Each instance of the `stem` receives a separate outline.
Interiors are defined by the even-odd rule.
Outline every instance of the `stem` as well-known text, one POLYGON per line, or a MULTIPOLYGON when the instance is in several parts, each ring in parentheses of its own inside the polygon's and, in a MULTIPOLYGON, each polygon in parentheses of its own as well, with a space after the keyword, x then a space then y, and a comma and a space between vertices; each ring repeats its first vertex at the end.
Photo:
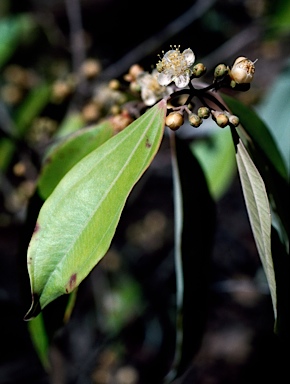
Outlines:
POLYGON ((176 282, 176 340, 175 355, 173 361, 172 368, 165 379, 165 383, 171 382, 176 375, 178 365, 180 361, 183 342, 183 331, 182 322, 183 304, 184 288, 183 271, 181 247, 183 216, 182 191, 181 190, 180 176, 176 154, 175 139, 175 133, 170 130, 170 137, 171 157, 173 177, 173 186, 174 208, 174 226, 175 230, 174 235, 174 254, 175 260, 176 282))
POLYGON ((190 81, 188 85, 190 87, 189 88, 173 92, 170 96, 168 100, 169 100, 182 95, 187 94, 189 95, 187 99, 184 104, 184 105, 188 105, 194 97, 196 97, 203 103, 207 106, 208 106, 204 99, 207 99, 211 101, 218 106, 221 110, 226 111, 227 109, 215 96, 210 93, 209 92, 209 91, 214 90, 216 91, 226 84, 222 81, 218 81, 220 82, 215 82, 203 88, 198 89, 194 88, 193 84, 190 81))

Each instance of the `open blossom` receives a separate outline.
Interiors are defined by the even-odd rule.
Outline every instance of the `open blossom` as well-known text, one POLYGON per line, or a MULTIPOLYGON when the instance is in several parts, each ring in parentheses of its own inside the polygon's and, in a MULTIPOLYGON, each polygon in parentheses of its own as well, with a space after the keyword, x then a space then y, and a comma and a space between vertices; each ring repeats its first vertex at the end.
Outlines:
POLYGON ((173 88, 169 87, 162 86, 157 80, 158 73, 156 69, 150 74, 149 72, 143 72, 139 74, 136 80, 141 89, 141 97, 144 102, 147 106, 151 106, 164 97, 169 96, 173 92, 173 88))
POLYGON ((183 88, 187 86, 190 80, 190 78, 193 72, 192 70, 192 66, 195 60, 195 56, 192 50, 188 48, 181 53, 178 46, 174 50, 170 50, 164 54, 163 58, 158 62, 156 67, 159 73, 157 79, 160 85, 165 86, 169 85, 173 81, 178 88, 183 88))

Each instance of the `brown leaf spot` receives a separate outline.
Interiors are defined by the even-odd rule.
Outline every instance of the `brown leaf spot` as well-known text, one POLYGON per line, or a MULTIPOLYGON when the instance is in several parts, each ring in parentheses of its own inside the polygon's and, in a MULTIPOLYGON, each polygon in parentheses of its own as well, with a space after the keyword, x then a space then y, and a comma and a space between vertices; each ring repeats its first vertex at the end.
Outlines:
POLYGON ((148 138, 146 138, 146 143, 145 144, 146 148, 150 148, 152 146, 148 138))
POLYGON ((68 284, 67 284, 65 289, 66 293, 69 293, 73 291, 73 290, 76 286, 77 274, 75 273, 73 274, 72 274, 69 280, 68 284))
POLYGON ((40 227, 38 221, 36 224, 33 232, 34 234, 38 232, 40 227))

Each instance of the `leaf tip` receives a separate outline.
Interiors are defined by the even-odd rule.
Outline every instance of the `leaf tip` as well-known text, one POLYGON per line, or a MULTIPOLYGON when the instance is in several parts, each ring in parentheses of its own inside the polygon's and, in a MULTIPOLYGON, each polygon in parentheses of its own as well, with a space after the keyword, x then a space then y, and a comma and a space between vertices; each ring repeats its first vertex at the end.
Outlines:
POLYGON ((24 317, 24 321, 29 321, 38 316, 41 311, 41 308, 39 299, 39 295, 35 293, 33 293, 32 296, 32 302, 31 306, 28 311, 25 315, 24 317))
POLYGON ((167 104, 167 101, 165 99, 161 99, 158 103, 158 106, 161 108, 159 109, 163 109, 166 108, 167 104))

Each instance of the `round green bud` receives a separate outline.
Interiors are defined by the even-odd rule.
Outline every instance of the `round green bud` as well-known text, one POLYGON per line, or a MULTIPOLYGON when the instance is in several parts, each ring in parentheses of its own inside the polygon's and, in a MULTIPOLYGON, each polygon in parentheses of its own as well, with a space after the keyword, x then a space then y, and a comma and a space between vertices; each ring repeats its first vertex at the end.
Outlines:
POLYGON ((183 115, 181 113, 177 112, 172 112, 166 117, 165 124, 165 125, 169 127, 170 129, 174 131, 180 128, 181 125, 183 125, 184 119, 183 115))
POLYGON ((206 71, 206 68, 203 63, 199 63, 195 65, 194 66, 192 70, 192 75, 195 77, 199 77, 203 75, 206 71))
POLYGON ((203 107, 205 106, 201 107, 198 110, 198 115, 200 118, 207 119, 210 115, 210 109, 207 107, 203 107))
POLYGON ((188 117, 188 120, 191 126, 195 127, 199 127, 200 126, 202 122, 202 118, 196 114, 195 113, 191 113, 188 117))
POLYGON ((218 65, 217 65, 214 71, 214 77, 217 78, 221 77, 227 74, 229 70, 228 66, 227 66, 224 64, 220 64, 218 65))

